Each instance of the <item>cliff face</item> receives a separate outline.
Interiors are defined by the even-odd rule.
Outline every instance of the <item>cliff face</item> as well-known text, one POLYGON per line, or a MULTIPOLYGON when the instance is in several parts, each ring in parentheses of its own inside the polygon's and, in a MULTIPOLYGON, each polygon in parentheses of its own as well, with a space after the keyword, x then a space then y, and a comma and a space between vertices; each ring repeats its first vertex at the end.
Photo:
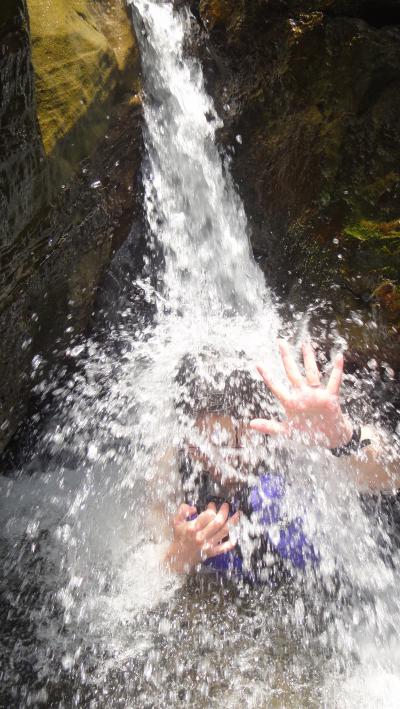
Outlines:
MULTIPOLYGON (((190 3, 198 24, 196 48, 205 67, 208 85, 216 100, 225 125, 220 141, 226 146, 234 146, 232 169, 251 219, 254 251, 261 257, 271 283, 293 298, 324 296, 331 300, 341 327, 350 310, 379 313, 381 337, 374 333, 370 348, 378 350, 379 360, 386 357, 400 365, 400 350, 394 326, 400 325, 400 169, 400 3, 396 0, 323 0, 315 3, 290 0, 205 0, 190 3)), ((353 323, 351 346, 361 348, 360 333, 353 323)))
POLYGON ((108 129, 109 113, 125 92, 131 94, 138 91, 138 53, 123 0, 101 0, 95 3, 88 0, 34 0, 28 0, 32 43, 32 62, 34 70, 38 117, 46 153, 51 161, 52 178, 58 183, 66 180, 71 176, 80 160, 90 155, 97 141, 103 137, 108 129))
POLYGON ((32 218, 38 207, 45 202, 43 192, 46 188, 46 178, 43 164, 44 152, 38 125, 34 95, 34 81, 30 60, 30 43, 28 17, 26 10, 25 0, 7 0, 0 10, 0 33, 2 50, 0 54, 0 84, 1 90, 0 113, 0 244, 2 252, 7 245, 12 243, 14 235, 20 233, 32 218))
POLYGON ((138 207, 137 180, 141 159, 141 109, 137 94, 139 83, 138 57, 132 27, 123 0, 104 0, 94 3, 82 0, 8 0, 0 8, 0 236, 0 370, 0 450, 9 439, 25 412, 33 384, 57 351, 62 351, 71 338, 85 328, 91 316, 97 286, 114 251, 127 236, 138 207))

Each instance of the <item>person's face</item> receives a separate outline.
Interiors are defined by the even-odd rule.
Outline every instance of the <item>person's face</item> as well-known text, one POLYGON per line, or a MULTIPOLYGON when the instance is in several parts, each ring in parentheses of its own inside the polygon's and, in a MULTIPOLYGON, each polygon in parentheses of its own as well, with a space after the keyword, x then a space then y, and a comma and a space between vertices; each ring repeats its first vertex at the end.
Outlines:
POLYGON ((238 482, 247 477, 251 464, 255 460, 257 446, 261 445, 261 437, 246 426, 243 422, 239 422, 229 415, 213 414, 206 414, 197 418, 195 425, 195 435, 196 443, 189 446, 189 452, 192 460, 217 479, 222 479, 223 482, 238 482))

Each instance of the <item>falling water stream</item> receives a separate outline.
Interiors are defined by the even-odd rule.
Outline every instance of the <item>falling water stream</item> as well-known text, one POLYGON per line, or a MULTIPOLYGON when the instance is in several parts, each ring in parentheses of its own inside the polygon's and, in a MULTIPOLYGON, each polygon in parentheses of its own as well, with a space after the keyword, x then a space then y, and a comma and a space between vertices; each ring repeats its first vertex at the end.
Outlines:
MULTIPOLYGON (((168 574, 162 564, 164 544, 155 520, 154 502, 178 503, 172 472, 170 482, 157 478, 163 453, 178 446, 184 434, 175 404, 182 386, 178 374, 187 355, 212 383, 239 367, 256 379, 255 362, 265 358, 277 377, 283 377, 275 344, 279 332, 286 327, 252 255, 245 212, 230 176, 228 160, 218 152, 215 133, 222 123, 205 91, 200 66, 183 51, 191 23, 187 11, 174 11, 172 3, 161 0, 130 0, 143 66, 146 159, 143 170, 148 249, 144 271, 107 336, 77 343, 67 354, 77 365, 59 381, 39 385, 55 403, 30 461, 1 481, 1 611, 2 625, 0 706, 8 707, 160 707, 164 706, 289 707, 398 707, 400 694, 400 650, 399 565, 396 552, 390 550, 386 529, 364 512, 344 464, 297 443, 284 451, 278 446, 269 449, 266 465, 284 467, 291 486, 285 502, 287 514, 300 515, 322 558, 318 569, 295 577, 279 589, 266 585, 252 587, 198 574, 188 579, 168 574)), ((306 320, 294 317, 293 340, 297 345, 307 328, 306 320)))

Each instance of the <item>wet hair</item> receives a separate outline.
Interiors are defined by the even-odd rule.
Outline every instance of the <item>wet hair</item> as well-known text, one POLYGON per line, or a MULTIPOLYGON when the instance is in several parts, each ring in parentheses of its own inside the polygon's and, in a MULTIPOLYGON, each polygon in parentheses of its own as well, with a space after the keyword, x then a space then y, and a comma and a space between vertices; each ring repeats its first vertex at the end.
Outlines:
POLYGON ((182 362, 176 377, 178 388, 176 407, 184 416, 192 416, 196 417, 208 414, 230 415, 237 420, 249 420, 253 418, 270 417, 272 399, 264 384, 260 381, 248 369, 236 368, 226 375, 212 366, 212 358, 208 352, 196 357, 187 355, 182 362))

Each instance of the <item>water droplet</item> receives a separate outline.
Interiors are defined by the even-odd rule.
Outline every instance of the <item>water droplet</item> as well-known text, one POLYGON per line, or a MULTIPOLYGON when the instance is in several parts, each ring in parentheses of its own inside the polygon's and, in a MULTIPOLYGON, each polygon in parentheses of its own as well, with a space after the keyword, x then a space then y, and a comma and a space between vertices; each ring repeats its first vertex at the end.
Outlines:
POLYGON ((32 359, 32 368, 33 370, 37 370, 39 368, 43 361, 42 359, 39 355, 35 355, 32 359))
POLYGON ((94 461, 98 459, 98 450, 95 444, 91 443, 88 447, 87 454, 87 458, 92 461, 94 461))
POLYGON ((78 357, 83 353, 85 348, 84 345, 78 345, 69 350, 69 355, 72 357, 78 357))
POLYGON ((21 348, 23 351, 27 350, 30 346, 32 342, 32 338, 28 337, 22 343, 21 348))
POLYGON ((62 657, 61 663, 64 670, 65 671, 70 671, 72 668, 74 664, 74 660, 72 656, 73 655, 67 654, 62 657))

